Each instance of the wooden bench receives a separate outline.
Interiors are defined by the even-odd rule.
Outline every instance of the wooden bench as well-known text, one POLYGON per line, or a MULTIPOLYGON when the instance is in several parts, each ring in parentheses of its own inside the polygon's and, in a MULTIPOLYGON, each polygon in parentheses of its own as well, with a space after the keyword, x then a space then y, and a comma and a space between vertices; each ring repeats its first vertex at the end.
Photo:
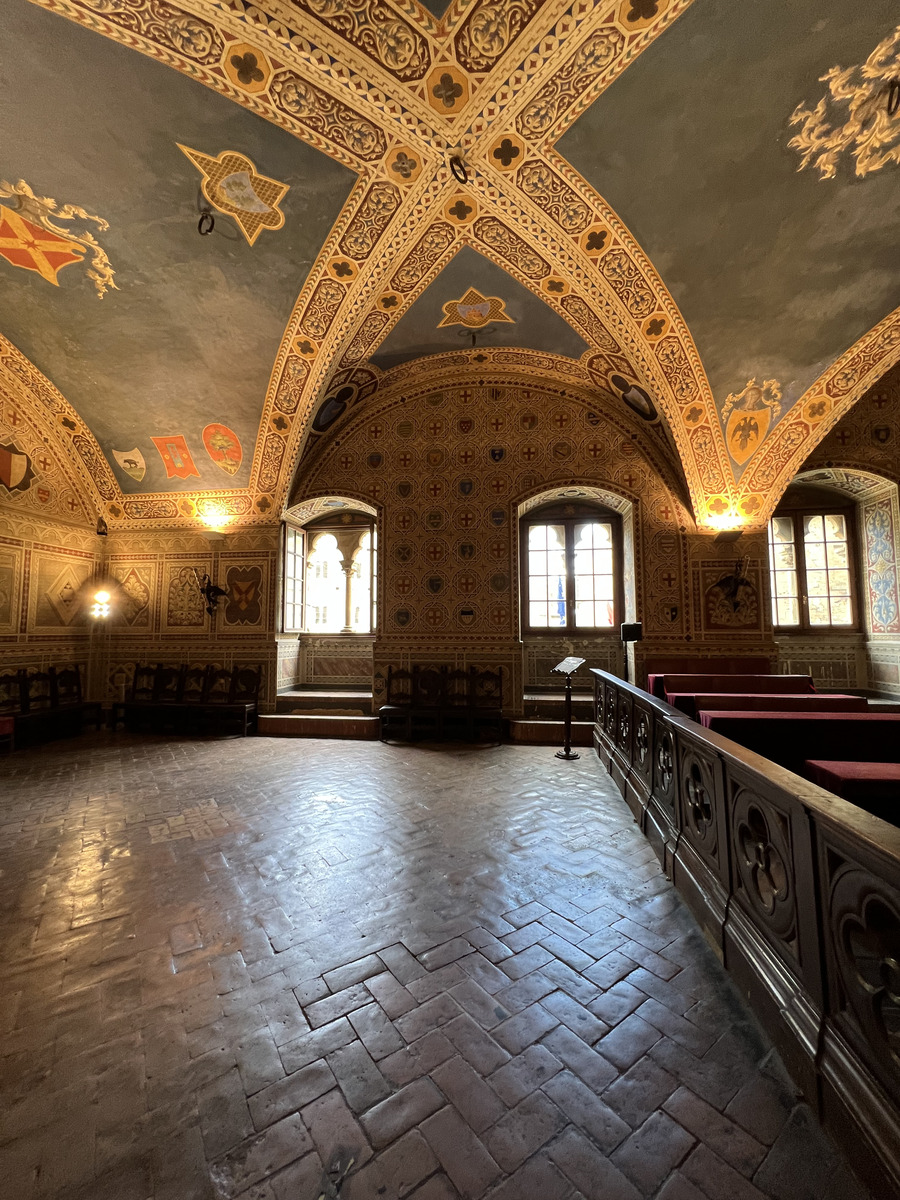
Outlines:
POLYGON ((647 683, 646 690, 662 699, 664 695, 661 683, 662 676, 666 674, 683 674, 724 676, 741 675, 765 675, 771 673, 772 667, 769 657, 759 656, 727 657, 710 659, 666 655, 665 656, 656 655, 648 658, 643 666, 647 674, 647 683))
POLYGON ((816 694, 811 675, 758 675, 740 674, 730 675, 667 673, 654 678, 655 693, 662 699, 672 694, 709 693, 754 694, 816 694))
POLYGON ((691 692, 687 693, 666 693, 667 702, 693 719, 698 719, 699 712, 712 710, 801 711, 815 712, 823 711, 864 712, 868 706, 866 698, 852 695, 828 694, 763 694, 701 693, 691 692))
POLYGON ((80 669, 76 666, 56 667, 51 666, 48 670, 29 672, 24 669, 0 675, 0 744, 11 750, 81 733, 85 720, 99 720, 99 706, 83 701, 80 669))
POLYGON ((451 669, 447 667, 413 666, 410 670, 389 667, 386 702, 379 710, 381 740, 413 741, 421 739, 477 741, 487 732, 499 744, 503 735, 502 669, 451 669))
POLYGON ((701 713, 701 725, 800 775, 807 760, 821 760, 837 752, 843 761, 869 762, 890 760, 892 756, 900 761, 900 714, 823 712, 817 713, 774 711, 767 712, 715 710, 701 713))
POLYGON ((836 795, 893 824, 900 824, 900 762, 865 762, 822 760, 807 760, 804 765, 804 774, 808 779, 836 795))
POLYGON ((238 666, 228 669, 213 665, 193 666, 182 664, 176 667, 158 664, 154 666, 136 666, 130 697, 124 703, 124 721, 126 728, 133 730, 147 729, 152 732, 234 734, 245 736, 256 726, 262 667, 238 666))

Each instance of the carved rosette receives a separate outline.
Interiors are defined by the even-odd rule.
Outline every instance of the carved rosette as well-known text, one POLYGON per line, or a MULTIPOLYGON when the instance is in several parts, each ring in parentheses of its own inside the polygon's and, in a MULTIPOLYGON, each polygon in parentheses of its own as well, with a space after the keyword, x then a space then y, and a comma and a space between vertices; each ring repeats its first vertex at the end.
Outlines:
POLYGON ((785 816, 759 796, 742 788, 735 797, 732 827, 734 860, 744 895, 761 925, 794 952, 793 944, 796 937, 796 897, 789 827, 785 816))
POLYGON ((623 694, 619 696, 617 720, 618 727, 617 732, 617 746, 627 752, 629 748, 629 742, 631 730, 631 705, 627 695, 623 694))
POLYGON ((863 869, 847 864, 836 875, 832 884, 828 933, 831 938, 845 1004, 872 1050, 875 1060, 892 1081, 895 1093, 900 1094, 900 944, 900 894, 886 883, 863 869))

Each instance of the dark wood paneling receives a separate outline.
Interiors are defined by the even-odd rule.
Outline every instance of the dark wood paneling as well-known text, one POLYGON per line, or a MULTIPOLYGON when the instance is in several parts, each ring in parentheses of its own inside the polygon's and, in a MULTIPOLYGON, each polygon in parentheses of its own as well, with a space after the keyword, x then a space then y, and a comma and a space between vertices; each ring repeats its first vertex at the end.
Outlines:
POLYGON ((878 1198, 900 1198, 900 830, 721 736, 704 729, 663 702, 605 672, 594 670, 596 706, 595 746, 665 868, 784 1057, 789 1070, 835 1138, 843 1143, 878 1198))

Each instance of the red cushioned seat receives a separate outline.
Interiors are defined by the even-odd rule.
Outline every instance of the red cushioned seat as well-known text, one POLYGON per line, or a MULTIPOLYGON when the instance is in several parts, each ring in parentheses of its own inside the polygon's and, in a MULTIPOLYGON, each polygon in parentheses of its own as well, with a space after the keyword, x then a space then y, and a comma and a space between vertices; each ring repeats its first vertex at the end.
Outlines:
POLYGON ((865 698, 851 695, 834 694, 830 695, 810 694, 757 694, 742 695, 727 693, 667 693, 666 700, 679 710, 696 719, 698 712, 711 710, 814 711, 865 712, 868 706, 865 698))
POLYGON ((15 717, 0 717, 0 746, 5 745, 8 749, 12 750, 13 746, 13 738, 15 726, 15 717))
POLYGON ((806 760, 805 772, 810 780, 844 798, 853 799, 858 796, 869 796, 875 798, 900 797, 900 763, 886 762, 864 762, 825 760, 806 760))
POLYGON ((665 673, 674 674, 680 673, 726 675, 765 675, 771 673, 772 665, 768 656, 719 657, 712 659, 708 659, 675 655, 652 655, 646 660, 647 681, 647 691, 651 694, 663 699, 662 679, 665 673))

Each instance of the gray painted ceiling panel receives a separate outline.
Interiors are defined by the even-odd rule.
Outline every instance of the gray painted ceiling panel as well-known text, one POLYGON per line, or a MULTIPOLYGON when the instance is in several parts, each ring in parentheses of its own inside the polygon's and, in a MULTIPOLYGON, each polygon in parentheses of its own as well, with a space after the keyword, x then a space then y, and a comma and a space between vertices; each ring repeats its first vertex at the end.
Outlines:
POLYGON ((270 371, 293 304, 315 258, 355 180, 353 173, 271 124, 169 68, 21 0, 4 0, 0 73, 0 179, 26 181, 37 195, 80 206, 110 222, 108 231, 96 234, 114 269, 116 288, 100 299, 80 263, 61 268, 57 286, 0 258, 0 329, 50 378, 95 433, 125 492, 246 486, 270 371), (230 218, 217 214, 214 235, 197 235, 199 171, 177 147, 179 142, 213 156, 227 149, 249 156, 258 171, 291 186, 280 206, 286 219, 281 230, 263 230, 251 247, 230 218), (236 475, 223 473, 204 450, 200 431, 215 421, 230 427, 242 442, 243 462, 236 475), (150 437, 183 434, 201 478, 170 479, 150 437), (141 450, 148 468, 142 482, 134 481, 113 460, 110 451, 141 450))

